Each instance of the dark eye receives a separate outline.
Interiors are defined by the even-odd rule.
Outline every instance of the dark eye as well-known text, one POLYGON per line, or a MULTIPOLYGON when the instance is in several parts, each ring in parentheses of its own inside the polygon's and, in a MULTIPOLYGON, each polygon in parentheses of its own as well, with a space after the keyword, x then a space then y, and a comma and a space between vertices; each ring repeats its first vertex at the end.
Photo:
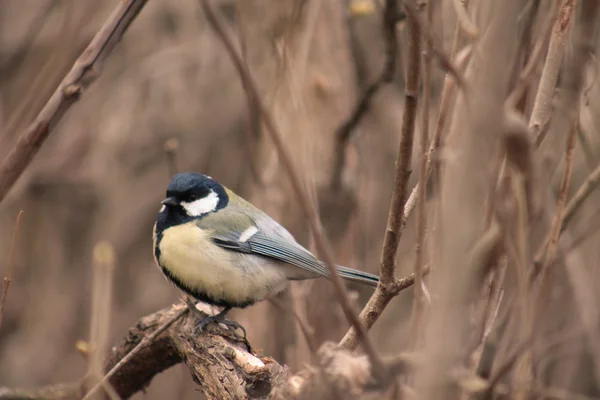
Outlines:
POLYGON ((191 195, 190 194, 189 199, 191 202, 198 200, 198 196, 196 195, 191 195))

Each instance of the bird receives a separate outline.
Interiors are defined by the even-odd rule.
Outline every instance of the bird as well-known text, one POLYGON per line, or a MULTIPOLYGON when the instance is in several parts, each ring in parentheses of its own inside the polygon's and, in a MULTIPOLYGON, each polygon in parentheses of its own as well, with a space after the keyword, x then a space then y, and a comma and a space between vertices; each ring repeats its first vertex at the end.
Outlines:
MULTIPOLYGON (((245 329, 237 322, 226 319, 226 315, 232 308, 244 308, 284 291, 291 281, 330 277, 328 267, 303 246, 281 225, 268 215, 209 176, 195 172, 182 172, 174 175, 166 189, 166 197, 162 201, 153 230, 153 245, 155 261, 165 275, 175 286, 194 299, 223 308, 219 313, 202 318, 194 327, 202 332, 212 322, 222 323, 231 329, 241 328, 245 334, 245 329)), ((341 278, 371 287, 377 287, 379 280, 378 276, 342 266, 335 266, 341 278)), ((200 313, 190 301, 186 300, 190 309, 200 313)))

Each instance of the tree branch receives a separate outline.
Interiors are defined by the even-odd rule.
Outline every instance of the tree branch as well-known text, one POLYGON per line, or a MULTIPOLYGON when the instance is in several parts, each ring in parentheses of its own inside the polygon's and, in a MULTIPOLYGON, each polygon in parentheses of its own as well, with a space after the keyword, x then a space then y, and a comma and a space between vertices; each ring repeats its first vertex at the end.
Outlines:
MULTIPOLYGON (((126 399, 147 387, 157 374, 181 362, 185 362, 204 395, 209 399, 244 399, 268 396, 274 386, 283 384, 288 370, 269 358, 260 358, 240 344, 229 330, 219 327, 211 327, 208 333, 200 335, 193 333, 195 321, 184 304, 178 304, 142 318, 109 353, 105 368, 115 372, 108 375, 110 384, 122 399, 126 399), (161 327, 176 322, 160 335, 161 327), (186 313, 188 318, 178 319, 186 313)), ((16 389, 0 388, 0 400, 32 399, 41 400, 79 400, 87 390, 81 383, 55 385, 36 389, 16 389)))
MULTIPOLYGON (((420 78, 420 43, 421 39, 418 21, 413 18, 409 18, 407 24, 408 37, 407 50, 407 71, 405 89, 405 99, 400 143, 396 165, 396 174, 380 263, 380 284, 361 313, 360 318, 367 328, 371 328, 391 299, 398 294, 400 290, 395 274, 397 249, 402 233, 404 209, 411 164, 417 105, 418 90, 420 78)), ((352 327, 341 341, 339 346, 353 350, 358 345, 358 334, 352 327)))
POLYGON ((148 0, 122 0, 118 5, 88 46, 75 62, 71 69, 39 113, 26 129, 19 136, 15 145, 0 165, 0 203, 31 161, 50 133, 64 114, 74 103, 78 101, 84 91, 99 75, 104 62, 115 47, 131 23, 137 16, 148 0))

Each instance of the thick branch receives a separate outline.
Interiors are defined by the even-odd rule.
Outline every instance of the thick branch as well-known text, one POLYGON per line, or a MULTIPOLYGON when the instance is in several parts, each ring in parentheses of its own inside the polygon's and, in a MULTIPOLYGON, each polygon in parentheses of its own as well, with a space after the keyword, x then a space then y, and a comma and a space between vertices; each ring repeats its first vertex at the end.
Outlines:
MULTIPOLYGON (((181 362, 185 362, 203 394, 209 399, 246 399, 267 396, 275 385, 283 384, 287 372, 286 368, 267 358, 259 358, 236 340, 227 329, 211 326, 208 333, 200 335, 193 333, 194 319, 187 313, 185 318, 175 323, 155 340, 139 351, 110 378, 111 385, 122 399, 126 399, 148 386, 155 375, 181 362)), ((104 369, 108 371, 135 348, 138 344, 166 322, 181 314, 186 306, 179 304, 142 318, 111 351, 104 369)), ((80 399, 87 389, 78 384, 67 384, 29 390, 0 388, 0 400, 32 399, 47 400, 71 400, 80 399)))

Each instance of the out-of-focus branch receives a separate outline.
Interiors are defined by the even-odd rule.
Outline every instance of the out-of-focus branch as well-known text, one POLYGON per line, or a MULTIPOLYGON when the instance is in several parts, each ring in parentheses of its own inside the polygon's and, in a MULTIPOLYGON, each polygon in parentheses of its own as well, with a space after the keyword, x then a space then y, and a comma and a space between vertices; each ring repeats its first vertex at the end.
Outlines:
POLYGON ((398 2, 395 0, 386 0, 385 7, 383 13, 383 27, 385 43, 385 61, 383 69, 378 78, 368 86, 356 104, 349 118, 337 129, 336 135, 336 149, 334 153, 334 162, 331 183, 331 187, 335 189, 340 188, 343 169, 345 164, 346 146, 350 139, 352 133, 368 110, 372 99, 382 85, 393 81, 396 71, 398 44, 397 46, 396 24, 403 16, 398 9, 398 2))
POLYGON ((45 24, 48 19, 48 15, 51 13, 58 2, 57 0, 48 0, 38 8, 38 12, 32 22, 30 23, 22 41, 16 49, 16 50, 0 63, 0 79, 3 80, 11 78, 15 72, 19 70, 19 68, 45 24))
MULTIPOLYGON (((574 35, 573 52, 565 66, 563 75, 561 95, 557 107, 559 112, 554 115, 551 129, 559 135, 569 132, 578 116, 580 96, 584 85, 584 71, 589 59, 595 42, 598 29, 598 23, 595 19, 598 11, 596 2, 582 1, 581 21, 574 35)), ((566 207, 565 211, 561 225, 566 226, 575 211, 592 190, 595 174, 593 172, 566 207)), ((544 256, 547 247, 550 242, 550 235, 548 235, 536 254, 535 259, 536 266, 540 264, 544 256)))
POLYGON ((432 286, 439 298, 431 306, 430 319, 425 331, 424 367, 418 371, 415 377, 415 389, 419 399, 449 398, 456 394, 456 384, 447 378, 448 371, 452 370, 465 359, 467 331, 470 327, 469 308, 480 296, 481 285, 490 267, 497 262, 498 247, 502 241, 503 230, 495 220, 484 233, 485 203, 494 156, 502 131, 504 109, 503 105, 507 95, 512 67, 506 65, 516 60, 517 31, 505 28, 516 21, 524 3, 517 0, 508 1, 479 3, 478 26, 486 26, 486 32, 475 45, 472 58, 464 76, 470 89, 468 93, 463 92, 458 95, 450 133, 447 141, 448 157, 444 159, 444 164, 439 221, 439 234, 442 240, 436 251, 441 253, 440 265, 436 264, 436 275, 432 281, 432 286))
MULTIPOLYGON (((420 46, 421 37, 418 22, 413 18, 409 18, 407 22, 407 69, 403 118, 394 185, 391 201, 380 264, 380 284, 361 313, 360 318, 367 328, 371 327, 379 317, 391 299, 399 293, 398 281, 395 276, 397 248, 402 234, 402 224, 410 170, 416 117, 418 92, 420 77, 420 46)), ((353 327, 340 342, 341 347, 352 349, 357 346, 359 337, 353 327)))
MULTIPOLYGON (((425 257, 425 236, 427 223, 425 191, 425 185, 420 185, 418 193, 417 223, 416 236, 416 257, 414 273, 416 282, 414 291, 412 317, 411 322, 411 335, 410 339, 412 348, 416 347, 419 341, 425 305, 425 298, 423 276, 423 269, 425 257)), ((424 43, 422 52, 423 56, 423 61, 422 94, 423 92, 421 115, 422 120, 421 127, 419 163, 419 182, 426 182, 428 152, 430 108, 431 82, 432 65, 431 58, 431 50, 428 44, 424 43)), ((427 26, 430 27, 433 20, 433 7, 430 1, 425 6, 425 11, 427 18, 427 26)))
POLYGON ((326 244, 319 218, 315 208, 301 182, 301 178, 294 166, 290 152, 283 141, 283 137, 279 131, 272 117, 268 112, 260 95, 255 81, 234 45, 233 36, 228 30, 221 17, 212 5, 210 0, 201 0, 201 4, 208 21, 221 40, 241 78, 244 88, 253 99, 262 118, 265 127, 273 142, 286 173, 290 179, 291 186, 297 198, 303 213, 307 218, 310 230, 313 236, 317 253, 323 260, 329 271, 329 277, 334 287, 336 296, 347 319, 358 333, 359 341, 368 357, 378 379, 387 384, 388 380, 388 374, 367 334, 365 329, 350 303, 346 288, 338 273, 330 251, 326 244))
POLYGON ((131 23, 137 16, 148 0, 125 0, 120 2, 109 18, 94 37, 88 46, 76 61, 71 69, 39 113, 24 131, 19 136, 15 145, 0 165, 0 202, 2 201, 15 182, 29 164, 52 130, 65 113, 81 96, 83 92, 99 75, 104 62, 115 47, 131 23))

